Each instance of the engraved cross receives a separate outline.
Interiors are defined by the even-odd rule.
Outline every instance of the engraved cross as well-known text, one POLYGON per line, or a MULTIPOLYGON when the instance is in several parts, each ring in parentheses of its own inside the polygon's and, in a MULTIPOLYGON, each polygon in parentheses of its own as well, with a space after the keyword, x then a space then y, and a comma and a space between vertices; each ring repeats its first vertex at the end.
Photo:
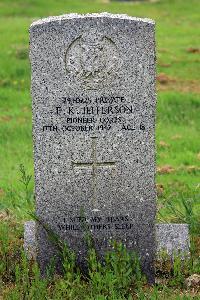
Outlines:
POLYGON ((115 166, 115 162, 111 161, 103 162, 99 162, 97 161, 96 144, 97 137, 91 137, 92 141, 92 162, 72 162, 73 167, 80 168, 92 168, 92 183, 93 195, 92 202, 93 208, 96 204, 97 200, 97 169, 100 167, 111 167, 115 166))

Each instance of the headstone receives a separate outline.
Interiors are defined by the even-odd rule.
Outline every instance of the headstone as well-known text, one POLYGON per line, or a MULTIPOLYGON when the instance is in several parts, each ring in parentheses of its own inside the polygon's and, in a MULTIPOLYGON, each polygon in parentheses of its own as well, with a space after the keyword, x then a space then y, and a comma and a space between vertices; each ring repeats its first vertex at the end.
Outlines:
POLYGON ((157 249, 158 257, 159 255, 162 260, 162 257, 163 251, 172 258, 177 256, 178 254, 183 259, 190 256, 190 246, 189 231, 188 224, 176 224, 170 223, 168 224, 157 224, 156 227, 156 235, 157 249))
POLYGON ((27 258, 31 260, 32 259, 36 259, 37 257, 37 250, 36 233, 36 225, 35 221, 26 221, 24 225, 24 249, 27 255, 27 258))
MULTIPOLYGON (((189 229, 188 224, 179 224, 169 223, 165 224, 161 223, 155 224, 156 248, 156 260, 160 261, 170 258, 172 261, 178 254, 183 260, 190 257, 190 244, 189 229)), ((24 248, 27 255, 28 259, 36 259, 37 247, 35 238, 36 222, 34 221, 26 221, 24 228, 24 248)))
MULTIPOLYGON (((85 267, 87 252, 87 246, 84 238, 85 230, 89 230, 99 255, 103 257, 105 250, 110 249, 110 240, 122 241, 129 249, 137 251, 140 257, 143 269, 150 282, 154 282, 153 262, 155 251, 155 231, 154 220, 156 211, 155 168, 155 57, 154 24, 152 20, 135 18, 124 15, 116 15, 103 13, 83 15, 72 14, 43 19, 33 23, 30 28, 30 56, 32 71, 32 94, 35 179, 36 213, 42 224, 46 224, 76 251, 80 265, 85 267)), ((38 259, 43 273, 56 251, 42 226, 38 225, 37 231, 38 259)))

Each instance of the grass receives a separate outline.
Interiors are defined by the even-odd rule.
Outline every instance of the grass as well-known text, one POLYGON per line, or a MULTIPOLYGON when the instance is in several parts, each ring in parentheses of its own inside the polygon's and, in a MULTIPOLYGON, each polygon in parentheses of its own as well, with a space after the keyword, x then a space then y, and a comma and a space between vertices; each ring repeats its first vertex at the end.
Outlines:
MULTIPOLYGON (((156 30, 157 53, 158 93, 156 130, 157 156, 157 163, 158 213, 157 217, 158 221, 182 222, 186 221, 196 226, 191 226, 191 234, 196 244, 195 260, 199 255, 200 241, 197 223, 200 218, 200 203, 199 199, 200 191, 200 159, 199 136, 200 121, 199 72, 199 37, 200 33, 199 22, 200 1, 196 0, 185 1, 181 0, 162 0, 154 2, 121 2, 97 0, 55 1, 38 0, 1 0, 0 5, 0 33, 1 37, 0 60, 0 191, 0 214, 1 224, 0 229, 4 247, 1 253, 7 269, 4 273, 3 287, 7 294, 11 293, 8 299, 20 299, 15 287, 21 284, 21 275, 33 266, 24 266, 24 271, 19 274, 19 270, 25 262, 20 251, 23 241, 23 220, 29 218, 27 211, 33 211, 33 179, 29 182, 26 192, 24 184, 20 180, 20 164, 24 165, 28 173, 33 176, 33 166, 31 124, 30 71, 28 56, 28 29, 32 21, 45 16, 76 12, 82 13, 106 11, 116 13, 126 13, 130 15, 155 19, 157 23, 156 30), (12 297, 12 292, 17 295, 12 297), (177 212, 181 210, 181 215, 177 212)), ((183 285, 178 283, 173 287, 168 283, 154 288, 144 286, 130 292, 134 299, 193 299, 197 298, 196 291, 185 291, 183 285)), ((41 284, 41 291, 48 287, 49 295, 65 287, 66 283, 62 278, 54 279, 49 283, 38 282, 37 266, 33 267, 34 276, 26 280, 33 280, 33 287, 41 284)), ((84 298, 87 293, 92 293, 91 282, 82 280, 74 289, 81 289, 82 299, 113 299, 93 295, 89 298, 84 298)), ((189 273, 198 271, 197 267, 191 267, 189 273)), ((173 275, 176 281, 177 275, 173 275)), ((188 275, 187 271, 184 276, 188 275)))

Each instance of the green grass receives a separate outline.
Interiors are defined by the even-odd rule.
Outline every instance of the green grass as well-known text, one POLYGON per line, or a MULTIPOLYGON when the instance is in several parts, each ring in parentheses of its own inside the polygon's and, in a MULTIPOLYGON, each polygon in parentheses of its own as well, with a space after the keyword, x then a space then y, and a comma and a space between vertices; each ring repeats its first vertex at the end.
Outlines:
MULTIPOLYGON (((74 12, 84 13, 105 11, 115 13, 126 13, 130 15, 155 19, 157 23, 156 28, 157 54, 157 74, 164 73, 167 77, 166 84, 158 84, 158 95, 156 128, 157 160, 158 171, 156 179, 158 186, 158 207, 160 212, 156 218, 160 221, 165 220, 175 222, 187 221, 193 223, 200 219, 200 203, 199 199, 200 189, 200 149, 199 144, 200 115, 199 78, 200 60, 198 51, 200 31, 199 22, 200 0, 185 1, 181 0, 161 0, 154 3, 146 2, 121 2, 97 0, 92 1, 86 0, 61 1, 49 0, 1 0, 0 5, 0 34, 1 38, 0 59, 0 192, 0 217, 2 221, 2 237, 8 236, 8 259, 12 258, 18 246, 19 248, 23 232, 22 226, 23 220, 29 218, 26 211, 33 210, 32 192, 34 183, 32 179, 29 185, 29 193, 25 194, 23 185, 20 181, 19 165, 23 164, 29 174, 33 175, 33 164, 31 128, 30 68, 28 57, 29 40, 28 29, 31 23, 37 18, 74 12), (191 203, 192 209, 188 212, 184 207, 183 202, 191 203), (189 48, 197 49, 196 53, 187 52, 189 48), (176 210, 181 210, 182 216, 175 214, 176 210), (170 209, 170 203, 174 205, 174 210, 170 209)), ((159 294, 159 299, 187 299, 191 299, 191 294, 183 298, 179 298, 179 290, 171 290, 171 286, 161 292, 154 290, 138 291, 137 299, 158 299, 156 295, 159 294)), ((191 226, 193 235, 198 239, 198 232, 191 226)), ((18 262, 17 255, 13 258, 18 262)))
MULTIPOLYGON (((0 152, 1 175, 0 176, 1 187, 4 191, 11 185, 17 189, 18 185, 18 166, 22 162, 31 173, 33 173, 31 127, 31 102, 29 90, 30 86, 30 68, 28 58, 28 29, 31 22, 35 19, 46 16, 74 12, 84 12, 105 11, 125 13, 132 15, 150 17, 157 21, 156 37, 157 41, 158 73, 162 72, 176 79, 174 92, 170 92, 170 86, 165 88, 166 92, 159 92, 158 97, 157 120, 157 126, 156 130, 158 147, 157 158, 158 166, 167 164, 177 167, 187 165, 198 165, 200 161, 198 157, 198 139, 199 117, 198 118, 200 100, 198 95, 192 92, 187 94, 180 91, 180 89, 191 85, 193 81, 197 87, 199 55, 195 53, 189 53, 185 50, 191 47, 197 48, 200 31, 198 26, 198 10, 200 4, 198 0, 187 1, 175 0, 165 0, 154 3, 142 2, 143 3, 120 2, 101 3, 104 1, 49 1, 47 6, 45 0, 32 1, 0 1, 0 16, 1 51, 0 60, 0 105, 1 109, 0 118, 1 129, 0 134, 0 141, 1 145, 0 152), (170 145, 165 149, 159 147, 159 141, 163 141, 170 145), (180 135, 181 139, 173 140, 175 135, 180 135), (164 67, 163 64, 169 64, 169 67, 164 67)), ((198 184, 198 173, 184 172, 179 171, 172 174, 163 176, 158 175, 157 181, 165 183, 176 180, 188 183, 191 188, 198 184)))

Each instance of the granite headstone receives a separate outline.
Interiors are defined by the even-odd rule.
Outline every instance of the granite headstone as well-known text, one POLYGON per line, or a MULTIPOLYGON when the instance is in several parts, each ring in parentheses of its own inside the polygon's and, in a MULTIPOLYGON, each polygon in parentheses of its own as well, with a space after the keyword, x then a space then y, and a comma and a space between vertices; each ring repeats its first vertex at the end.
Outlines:
MULTIPOLYGON (((72 14, 55 17, 51 17, 34 22, 30 28, 30 56, 32 72, 32 95, 36 210, 39 219, 61 237, 77 254, 80 265, 84 266, 86 260, 87 248, 84 238, 84 231, 89 229, 98 252, 101 256, 110 248, 110 240, 122 241, 128 249, 136 250, 140 257, 143 269, 150 282, 154 282, 153 262, 155 251, 155 231, 154 220, 156 211, 155 168, 155 59, 154 21, 147 19, 142 19, 121 15, 102 13, 84 15, 72 14)), ((52 256, 56 255, 56 250, 48 238, 43 226, 37 225, 36 234, 38 251, 37 256, 43 273, 52 256)))
POLYGON ((189 232, 189 228, 188 224, 179 224, 167 223, 165 224, 157 224, 156 227, 156 233, 157 255, 161 260, 162 258, 162 252, 166 253, 166 254, 172 258, 172 259, 178 255, 179 256, 184 259, 190 256, 190 245, 189 232))
MULTIPOLYGON (((186 259, 190 257, 190 245, 189 228, 188 224, 161 223, 157 223, 155 226, 156 246, 156 260, 158 261, 168 258, 171 260, 178 256, 182 259, 186 259)), ((35 233, 36 229, 36 221, 26 221, 24 228, 24 248, 28 259, 36 259, 37 250, 37 246, 35 233)))

